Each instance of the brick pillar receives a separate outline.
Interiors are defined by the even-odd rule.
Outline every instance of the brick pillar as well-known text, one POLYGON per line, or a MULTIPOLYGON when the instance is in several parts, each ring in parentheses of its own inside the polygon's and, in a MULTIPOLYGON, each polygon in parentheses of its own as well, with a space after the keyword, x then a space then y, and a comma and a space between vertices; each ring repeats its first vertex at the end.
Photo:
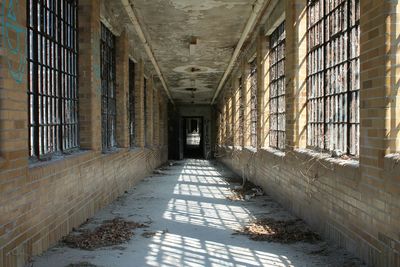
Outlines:
POLYGON ((238 137, 239 109, 240 105, 239 100, 239 92, 238 79, 236 78, 236 74, 231 76, 232 90, 232 145, 234 146, 238 146, 238 137))
POLYGON ((147 134, 146 138, 148 147, 151 147, 153 144, 153 92, 154 94, 153 85, 153 81, 151 76, 147 81, 147 100, 146 98, 147 104, 147 111, 145 115, 147 119, 147 134))
POLYGON ((116 139, 118 147, 127 148, 129 147, 129 80, 129 39, 125 30, 116 40, 116 110, 117 114, 116 129, 116 139))
POLYGON ((385 90, 386 74, 386 47, 385 43, 386 39, 385 11, 384 0, 370 0, 368 1, 361 1, 360 12, 360 30, 361 34, 360 41, 360 87, 360 157, 360 164, 362 168, 362 177, 375 186, 382 185, 383 181, 375 178, 381 174, 379 173, 383 168, 383 161, 385 153, 386 125, 385 118, 388 101, 385 90))
POLYGON ((137 64, 137 72, 135 84, 136 88, 135 89, 135 118, 136 140, 136 145, 143 148, 145 146, 144 133, 144 104, 143 100, 144 96, 144 64, 143 60, 139 60, 141 61, 137 64))
POLYGON ((242 144, 246 147, 250 147, 251 145, 251 91, 250 93, 251 86, 251 82, 249 78, 249 74, 250 72, 249 67, 246 61, 244 59, 242 62, 242 67, 241 67, 243 75, 243 81, 244 83, 243 88, 244 92, 243 96, 244 106, 244 125, 243 130, 244 144, 242 144))
POLYGON ((0 234, 0 266, 23 266, 32 252, 32 242, 24 242, 26 238, 16 238, 17 234, 24 232, 20 227, 16 228, 23 212, 30 209, 29 197, 22 199, 15 192, 27 192, 27 178, 28 157, 29 153, 28 136, 27 74, 28 70, 27 62, 26 5, 25 1, 18 1, 2 0, 0 4, 0 22, 1 26, 0 37, 0 111, 0 200, 1 214, 0 219, 3 230, 0 234), (18 202, 18 212, 12 209, 18 202))
POLYGON ((261 49, 263 57, 261 70, 263 79, 263 85, 261 95, 262 104, 261 108, 262 116, 261 120, 262 126, 263 141, 262 146, 269 147, 270 119, 269 115, 270 113, 269 104, 270 90, 269 86, 270 80, 270 75, 269 70, 270 66, 269 61, 270 63, 269 48, 269 37, 263 36, 261 44, 261 49))
POLYGON ((386 67, 386 79, 385 86, 386 100, 385 107, 386 115, 386 125, 385 127, 386 131, 385 135, 386 139, 386 154, 393 153, 400 153, 400 92, 399 88, 400 72, 400 60, 398 56, 400 53, 400 47, 398 39, 400 35, 400 27, 399 23, 400 13, 400 3, 397 1, 391 1, 385 0, 385 9, 384 13, 386 19, 385 23, 386 27, 386 49, 385 47, 386 55, 385 63, 386 67))
POLYGON ((153 117, 154 115, 153 124, 153 145, 156 147, 160 146, 159 145, 159 123, 159 90, 157 89, 154 90, 153 105, 153 117))
POLYGON ((161 92, 159 92, 159 144, 161 147, 164 146, 164 128, 165 124, 164 119, 165 114, 164 111, 164 105, 163 96, 161 92))
POLYGON ((267 147, 269 144, 268 140, 269 126, 269 87, 268 88, 269 80, 269 60, 267 48, 267 39, 265 36, 264 31, 260 31, 258 36, 257 43, 257 65, 258 73, 257 71, 258 96, 258 118, 257 122, 258 126, 258 132, 257 130, 258 139, 257 143, 259 148, 263 147, 267 147))
POLYGON ((307 0, 295 0, 293 1, 286 1, 286 21, 285 25, 286 29, 286 86, 286 109, 287 113, 286 122, 286 139, 287 149, 291 149, 301 147, 306 147, 307 107, 306 109, 307 97, 307 88, 306 84, 307 74, 307 63, 306 59, 307 53, 307 40, 306 36, 307 28, 307 19, 306 10, 307 0))
POLYGON ((80 144, 81 148, 97 150, 101 150, 101 87, 100 64, 100 0, 83 0, 79 2, 79 10, 78 14, 79 22, 79 126, 80 144))

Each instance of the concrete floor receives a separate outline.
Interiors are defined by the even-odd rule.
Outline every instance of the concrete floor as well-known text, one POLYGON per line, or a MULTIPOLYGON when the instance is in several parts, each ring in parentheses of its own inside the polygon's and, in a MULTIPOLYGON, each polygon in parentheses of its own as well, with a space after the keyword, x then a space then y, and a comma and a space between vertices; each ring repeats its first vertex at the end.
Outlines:
POLYGON ((302 243, 286 244, 252 241, 247 236, 231 234, 252 219, 266 215, 275 218, 291 218, 290 214, 268 196, 260 196, 248 201, 230 201, 226 197, 232 194, 230 190, 235 184, 231 181, 233 174, 215 162, 194 159, 180 162, 159 174, 146 178, 134 188, 128 190, 126 194, 97 214, 86 227, 94 227, 104 220, 120 217, 130 220, 149 223, 149 228, 135 230, 135 235, 129 242, 121 245, 89 251, 68 248, 61 244, 33 260, 33 266, 75 266, 69 264, 81 264, 76 266, 101 266, 107 267, 158 266, 302 266, 363 266, 349 254, 323 242, 312 244, 302 243), (144 231, 155 232, 154 236, 146 238, 141 235, 144 231))

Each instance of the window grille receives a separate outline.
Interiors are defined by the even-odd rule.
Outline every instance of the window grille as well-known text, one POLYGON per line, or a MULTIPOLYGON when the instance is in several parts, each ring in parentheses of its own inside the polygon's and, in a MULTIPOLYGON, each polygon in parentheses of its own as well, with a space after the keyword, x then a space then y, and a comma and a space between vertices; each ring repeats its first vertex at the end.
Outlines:
POLYGON ((269 106, 270 134, 269 143, 270 147, 276 148, 282 150, 285 148, 285 127, 286 119, 285 96, 286 92, 285 91, 286 87, 285 82, 285 24, 283 23, 270 35, 270 68, 269 101, 269 106))
POLYGON ((144 104, 144 140, 145 146, 148 146, 148 140, 147 135, 148 131, 147 126, 148 128, 147 108, 147 80, 148 79, 144 78, 144 100, 143 98, 144 104))
POLYGON ((359 28, 360 0, 338 0, 334 1, 322 0, 309 1, 308 8, 308 53, 307 64, 308 68, 307 91, 308 101, 307 105, 308 113, 308 123, 307 140, 308 146, 322 150, 331 151, 335 150, 354 156, 358 155, 359 149, 359 97, 360 79, 359 48, 360 32, 359 28))
POLYGON ((250 110, 251 114, 250 129, 250 138, 251 146, 255 148, 257 147, 257 62, 255 58, 250 64, 250 110))
POLYGON ((101 40, 100 44, 101 54, 101 97, 102 101, 101 105, 102 121, 102 145, 103 151, 106 151, 116 147, 116 72, 115 49, 115 37, 109 29, 108 30, 104 24, 101 24, 101 40))
POLYGON ((135 70, 136 72, 135 66, 136 68, 135 64, 131 59, 129 62, 129 129, 130 143, 130 147, 134 147, 136 145, 135 120, 135 83, 136 75, 135 70))
POLYGON ((27 0, 27 56, 28 71, 27 78, 28 82, 29 154, 32 158, 43 159, 48 159, 53 155, 59 153, 66 153, 79 147, 78 102, 78 39, 77 0, 45 1, 27 0))
POLYGON ((243 81, 241 76, 239 79, 239 87, 238 91, 239 97, 238 101, 239 111, 238 109, 239 114, 238 131, 239 141, 239 145, 242 145, 243 136, 244 122, 244 109, 243 90, 243 81))

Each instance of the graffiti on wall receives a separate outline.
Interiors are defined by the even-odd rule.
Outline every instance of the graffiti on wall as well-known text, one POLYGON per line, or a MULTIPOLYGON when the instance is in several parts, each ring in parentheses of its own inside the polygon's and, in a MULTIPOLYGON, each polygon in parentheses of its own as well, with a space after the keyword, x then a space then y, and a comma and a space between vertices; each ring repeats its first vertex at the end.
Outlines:
POLYGON ((5 62, 5 66, 7 66, 10 74, 14 81, 19 84, 23 82, 25 77, 26 63, 26 47, 25 43, 26 37, 26 28, 18 22, 19 8, 19 0, 6 0, 2 2, 0 20, 2 35, 2 42, 1 47, 5 62))

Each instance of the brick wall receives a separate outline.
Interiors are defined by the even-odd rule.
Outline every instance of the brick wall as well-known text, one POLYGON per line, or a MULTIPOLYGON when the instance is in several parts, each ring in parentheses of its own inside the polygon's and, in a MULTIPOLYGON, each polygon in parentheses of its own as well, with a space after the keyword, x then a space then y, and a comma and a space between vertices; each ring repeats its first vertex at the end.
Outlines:
MULTIPOLYGON (((361 34, 360 77, 361 81, 360 104, 360 157, 355 160, 343 160, 310 150, 306 148, 307 98, 307 90, 306 29, 307 25, 306 0, 272 1, 258 27, 250 38, 240 57, 239 62, 233 72, 233 78, 249 73, 243 67, 254 54, 252 47, 257 47, 259 75, 259 120, 258 139, 261 146, 256 150, 239 146, 231 147, 223 138, 218 155, 221 161, 240 175, 263 187, 265 191, 298 216, 304 219, 315 229, 328 239, 350 251, 367 262, 371 266, 400 266, 400 152, 399 74, 398 69, 399 33, 397 16, 400 9, 398 1, 375 0, 361 1, 361 15, 360 24, 361 34), (279 151, 268 147, 268 48, 268 43, 265 35, 276 27, 283 10, 286 28, 286 151, 279 151)), ((249 122, 248 99, 244 99, 246 128, 249 122)), ((248 146, 248 131, 245 131, 244 146, 248 146)), ((227 105, 220 96, 218 106, 223 107, 227 105)), ((222 93, 226 99, 230 81, 222 93)), ((218 129, 223 134, 225 129, 218 129)), ((244 96, 249 97, 246 90, 244 96)))
MULTIPOLYGON (((126 190, 167 160, 168 153, 166 143, 160 141, 161 137, 153 132, 153 126, 149 127, 149 135, 154 136, 154 144, 163 144, 144 148, 143 136, 144 132, 143 125, 143 76, 152 77, 153 71, 149 65, 145 70, 143 55, 138 47, 132 52, 129 34, 123 30, 123 25, 119 25, 105 14, 100 15, 100 0, 79 0, 79 99, 80 151, 44 162, 31 163, 28 158, 27 74, 26 65, 26 12, 25 1, 15 1, 5 0, 0 2, 1 19, 0 90, 0 266, 10 267, 22 266, 33 256, 39 254, 55 244, 74 227, 79 225, 126 190), (110 20, 109 24, 118 29, 117 44, 117 89, 117 128, 116 132, 118 147, 113 153, 101 154, 100 22, 100 17, 104 20, 110 20), (138 62, 136 76, 136 115, 137 148, 129 149, 128 122, 128 93, 129 83, 128 60, 130 55, 138 62)), ((153 125, 153 104, 157 115, 159 103, 166 111, 167 99, 161 91, 157 91, 154 103, 151 93, 148 99, 149 115, 148 119, 149 125, 153 125)), ((154 129, 164 132, 163 140, 167 140, 167 117, 163 116, 161 122, 154 121, 154 129)), ((150 86, 148 90, 153 91, 154 86, 150 86)))

